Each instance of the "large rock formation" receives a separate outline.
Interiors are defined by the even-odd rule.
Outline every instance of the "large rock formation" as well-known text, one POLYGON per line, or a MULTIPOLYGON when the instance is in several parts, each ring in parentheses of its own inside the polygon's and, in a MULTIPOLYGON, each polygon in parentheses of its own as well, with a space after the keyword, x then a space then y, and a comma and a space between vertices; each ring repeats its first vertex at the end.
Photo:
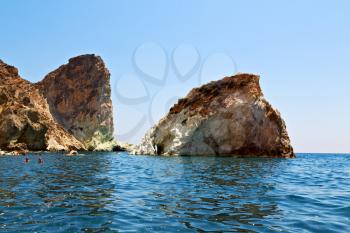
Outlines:
POLYGON ((273 108, 264 98, 259 83, 259 76, 250 74, 239 74, 231 77, 226 77, 221 80, 210 83, 194 89, 188 94, 186 98, 180 100, 171 108, 169 113, 155 126, 147 132, 141 143, 134 152, 138 154, 181 155, 200 155, 255 156, 288 157, 295 157, 287 132, 285 124, 278 111, 273 108))
POLYGON ((81 143, 58 124, 55 121, 50 113, 47 102, 33 84, 21 78, 18 74, 18 70, 14 67, 6 64, 0 60, 0 150, 6 150, 10 151, 18 149, 26 149, 34 151, 39 150, 85 150, 83 144, 81 143))
POLYGON ((69 59, 69 63, 62 66, 47 75, 41 82, 37 83, 37 87, 41 90, 43 94, 47 99, 51 112, 57 122, 63 126, 67 131, 71 133, 90 150, 111 150, 113 145, 113 123, 111 94, 110 81, 110 74, 101 58, 94 55, 83 55, 69 59))

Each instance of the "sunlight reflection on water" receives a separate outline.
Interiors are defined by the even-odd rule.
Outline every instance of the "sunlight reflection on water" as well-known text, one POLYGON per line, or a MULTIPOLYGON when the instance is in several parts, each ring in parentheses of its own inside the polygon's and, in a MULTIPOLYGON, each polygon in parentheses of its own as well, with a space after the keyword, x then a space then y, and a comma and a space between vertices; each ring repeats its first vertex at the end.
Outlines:
POLYGON ((43 156, 45 163, 41 165, 37 163, 37 155, 30 154, 30 164, 24 164, 23 157, 0 157, 0 230, 8 232, 99 232, 122 231, 165 232, 182 231, 186 232, 211 231, 268 232, 301 232, 305 231, 316 232, 347 232, 350 225, 350 155, 299 154, 297 159, 289 159, 202 157, 177 157, 131 156, 125 153, 96 153, 71 157, 58 154, 47 154, 43 156))

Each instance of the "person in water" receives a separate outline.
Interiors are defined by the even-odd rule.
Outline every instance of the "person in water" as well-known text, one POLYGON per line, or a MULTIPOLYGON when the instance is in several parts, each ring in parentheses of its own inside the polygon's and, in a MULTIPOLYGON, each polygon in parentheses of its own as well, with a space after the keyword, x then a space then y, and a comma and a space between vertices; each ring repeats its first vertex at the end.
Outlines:
POLYGON ((27 156, 25 159, 25 163, 29 163, 30 160, 27 156))
POLYGON ((44 162, 41 156, 41 154, 39 154, 38 164, 39 162, 39 164, 43 164, 44 162))

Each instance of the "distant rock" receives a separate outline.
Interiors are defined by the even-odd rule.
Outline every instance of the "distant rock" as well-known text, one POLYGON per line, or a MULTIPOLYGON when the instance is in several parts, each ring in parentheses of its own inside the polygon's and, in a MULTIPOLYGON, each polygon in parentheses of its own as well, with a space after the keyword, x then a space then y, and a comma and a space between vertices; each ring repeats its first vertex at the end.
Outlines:
POLYGON ((50 110, 56 121, 83 143, 88 150, 107 150, 111 151, 113 147, 113 117, 110 82, 110 74, 101 58, 94 55, 83 55, 69 59, 68 64, 63 65, 54 71, 50 73, 40 82, 36 84, 46 98, 50 108, 50 110))
POLYGON ((84 145, 57 123, 56 123, 49 110, 49 106, 44 98, 33 84, 21 78, 18 74, 17 68, 6 64, 0 60, 0 150, 9 151, 27 149, 32 151, 45 150, 55 151, 60 150, 85 150, 84 145))
POLYGON ((125 151, 128 152, 132 152, 135 148, 135 146, 133 144, 119 141, 115 141, 115 143, 112 149, 113 151, 117 152, 121 152, 125 151))
POLYGON ((294 157, 293 149, 291 145, 289 137, 287 133, 285 123, 281 117, 279 112, 272 107, 265 99, 261 90, 259 82, 259 76, 251 74, 239 74, 231 77, 226 77, 221 80, 209 83, 198 88, 193 89, 184 99, 180 99, 170 110, 170 112, 151 129, 147 132, 140 145, 135 149, 134 153, 139 154, 180 155, 213 155, 236 156, 259 156, 282 157, 294 157))
POLYGON ((70 151, 70 152, 65 155, 67 156, 74 156, 78 155, 78 152, 74 150, 70 151))

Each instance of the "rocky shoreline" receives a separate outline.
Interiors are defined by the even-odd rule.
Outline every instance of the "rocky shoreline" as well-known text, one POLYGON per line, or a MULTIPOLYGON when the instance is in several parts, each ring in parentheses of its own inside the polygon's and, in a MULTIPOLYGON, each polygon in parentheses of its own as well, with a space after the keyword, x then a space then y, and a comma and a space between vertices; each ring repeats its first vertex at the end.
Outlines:
POLYGON ((0 149, 7 152, 24 150, 25 151, 69 151, 74 150, 81 151, 88 150, 111 151, 116 144, 113 137, 113 120, 110 84, 110 75, 101 58, 94 55, 82 55, 69 60, 69 63, 48 74, 41 82, 34 84, 27 81, 20 77, 16 68, 0 61, 0 149))
POLYGON ((118 142, 113 136, 114 132, 110 80, 110 74, 101 57, 91 54, 70 58, 69 62, 46 75, 42 81, 33 84, 20 77, 16 68, 7 64, 0 60, 0 155, 7 154, 18 154, 23 151, 128 151, 133 154, 163 155, 167 156, 178 155, 209 155, 232 156, 262 156, 291 158, 295 157, 286 128, 285 123, 279 112, 270 105, 264 97, 259 84, 259 76, 252 74, 240 74, 215 81, 194 89, 170 109, 169 113, 147 132, 139 145, 118 142))

